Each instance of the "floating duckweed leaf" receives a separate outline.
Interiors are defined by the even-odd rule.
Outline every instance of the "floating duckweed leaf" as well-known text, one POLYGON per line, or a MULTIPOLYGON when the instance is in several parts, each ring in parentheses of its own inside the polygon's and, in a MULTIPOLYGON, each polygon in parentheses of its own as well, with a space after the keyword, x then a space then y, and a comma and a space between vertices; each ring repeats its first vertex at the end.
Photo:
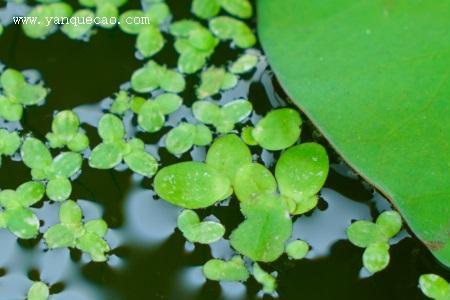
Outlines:
POLYGON ((163 127, 165 120, 164 114, 162 112, 157 102, 151 101, 146 101, 140 108, 138 115, 138 123, 145 131, 150 132, 154 132, 159 131, 163 127))
POLYGON ((141 10, 128 10, 120 15, 119 22, 119 26, 122 31, 129 34, 139 34, 139 33, 143 27, 143 25, 138 22, 134 22, 131 20, 136 20, 140 19, 144 16, 144 12, 141 10))
POLYGON ((72 191, 72 187, 70 182, 67 178, 61 177, 60 178, 56 178, 49 181, 47 185, 47 189, 46 191, 48 198, 54 201, 63 201, 69 198, 72 191))
POLYGON ((167 150, 171 153, 177 155, 184 153, 189 150, 193 146, 196 134, 196 126, 188 123, 184 123, 184 122, 169 131, 165 140, 165 145, 167 150))
POLYGON ((266 293, 271 294, 275 292, 277 287, 276 279, 271 275, 260 267, 256 262, 253 266, 253 271, 252 273, 256 281, 260 283, 263 287, 263 292, 266 293))
POLYGON ((119 114, 119 115, 123 114, 129 109, 131 104, 131 100, 128 94, 124 91, 119 91, 121 92, 117 93, 113 102, 110 110, 112 113, 119 114))
POLYGON ((296 240, 291 242, 286 246, 286 252, 289 257, 297 260, 302 259, 306 256, 309 251, 309 245, 304 241, 300 240, 296 240))
POLYGON ((43 184, 39 182, 30 181, 20 185, 16 190, 17 201, 19 202, 22 207, 28 207, 36 203, 40 200, 41 200, 45 192, 45 188, 43 184))
POLYGON ((191 10, 193 14, 200 18, 207 19, 208 19, 217 15, 220 11, 221 7, 218 0, 193 0, 191 10))
POLYGON ((400 214, 395 211, 386 211, 381 214, 377 217, 376 224, 381 227, 382 227, 382 231, 385 232, 388 238, 391 238, 397 234, 400 230, 402 226, 402 220, 400 214))
POLYGON ((198 146, 205 146, 211 143, 212 141, 212 134, 210 129, 206 126, 202 124, 198 125, 196 125, 195 130, 196 128, 196 132, 194 140, 194 144, 198 146))
POLYGON ((77 152, 85 150, 89 145, 89 140, 87 136, 79 129, 80 122, 78 116, 74 112, 69 110, 58 112, 55 116, 52 123, 52 132, 47 134, 46 137, 49 141, 50 147, 55 148, 60 148, 66 146, 71 150, 77 152))
POLYGON ((214 35, 216 35, 219 39, 224 40, 232 40, 235 45, 241 48, 250 48, 256 44, 256 36, 248 26, 243 22, 239 20, 226 16, 220 16, 210 20, 209 26, 214 35))
POLYGON ((130 105, 131 110, 135 113, 138 114, 142 106, 146 101, 147 100, 141 97, 133 97, 130 102, 131 102, 130 105))
POLYGON ((87 22, 88 19, 92 20, 95 18, 95 14, 91 10, 87 9, 83 9, 75 12, 70 18, 75 18, 78 20, 86 20, 83 22, 79 22, 79 24, 71 23, 67 23, 62 26, 61 31, 66 34, 69 38, 74 39, 80 39, 84 38, 89 35, 94 23, 92 22, 87 22))
POLYGON ((115 143, 101 143, 93 149, 89 158, 89 166, 99 169, 110 169, 114 167, 120 163, 122 159, 122 155, 120 146, 115 143))
POLYGON ((224 68, 218 68, 213 66, 209 68, 202 72, 201 77, 201 82, 200 86, 196 89, 197 96, 201 99, 217 94, 222 89, 228 89, 234 86, 237 82, 237 78, 232 74, 232 76, 228 75, 224 68))
POLYGON ((191 31, 188 36, 188 40, 191 45, 196 48, 200 50, 206 51, 216 48, 214 47, 218 44, 218 40, 205 28, 201 27, 191 31))
POLYGON ((151 154, 146 152, 143 150, 135 150, 130 153, 124 156, 124 160, 130 169, 136 173, 140 174, 140 175, 148 177, 152 177, 156 172, 158 168, 158 164, 155 158, 151 154))
POLYGON ((50 293, 49 288, 45 283, 41 282, 34 282, 28 291, 27 298, 27 300, 48 300, 50 293))
POLYGON ((196 72, 202 68, 206 63, 207 54, 206 56, 205 53, 189 48, 181 53, 178 60, 178 69, 183 73, 188 74, 192 74, 196 72))
POLYGON ((322 187, 327 177, 328 173, 329 165, 327 153, 321 145, 314 143, 306 143, 292 147, 284 152, 280 157, 276 165, 275 176, 279 185, 280 192, 282 196, 293 199, 297 204, 295 214, 303 213, 315 207, 318 201, 315 195, 322 187))
POLYGON ((141 29, 138 35, 136 42, 136 47, 141 54, 146 58, 149 58, 157 53, 163 48, 164 44, 164 38, 160 31, 157 27, 151 25, 147 25, 147 26, 141 29))
POLYGON ((158 105, 161 112, 165 115, 173 113, 181 107, 183 101, 181 97, 175 94, 167 93, 157 96, 154 100, 158 105))
POLYGON ((199 28, 203 27, 202 26, 199 22, 191 20, 181 20, 176 22, 175 22, 170 25, 169 32, 173 35, 177 37, 187 37, 192 30, 199 28))
POLYGON ((351 224, 347 229, 347 235, 351 243, 359 247, 365 248, 372 244, 377 243, 382 243, 387 241, 388 237, 381 227, 371 222, 361 220, 363 221, 357 221, 351 224))
POLYGON ((154 3, 145 13, 146 16, 150 18, 152 24, 159 25, 169 18, 171 14, 170 11, 169 7, 166 3, 162 2, 158 2, 160 3, 154 3))
POLYGON ((142 93, 151 92, 159 87, 159 79, 161 71, 161 67, 154 62, 150 60, 144 67, 137 70, 132 74, 131 83, 132 88, 137 92, 142 93))
POLYGON ((105 253, 109 251, 110 247, 103 238, 107 231, 107 224, 102 220, 94 220, 87 222, 84 226, 82 223, 82 212, 80 207, 72 200, 68 200, 61 205, 60 212, 60 220, 61 224, 57 224, 49 228, 47 232, 44 234, 44 238, 49 248, 75 247, 89 254, 94 262, 100 262, 108 260, 105 253))
POLYGON ((249 18, 252 16, 253 12, 252 6, 249 0, 219 0, 221 5, 223 8, 225 10, 232 15, 242 18, 249 18))
POLYGON ((56 25, 52 23, 48 24, 45 18, 57 17, 61 18, 65 17, 69 17, 72 15, 73 11, 70 5, 62 2, 56 3, 35 6, 28 14, 27 16, 32 18, 36 18, 38 22, 33 24, 30 22, 25 22, 21 25, 24 32, 28 37, 36 39, 43 39, 50 34, 55 31, 56 25))
POLYGON ((420 288, 425 295, 430 298, 438 300, 446 300, 450 298, 450 287, 448 282, 443 278, 437 275, 433 274, 425 274, 420 276, 419 280, 419 284, 420 288))
POLYGON ((244 54, 235 61, 230 67, 230 72, 234 74, 242 74, 247 72, 255 68, 258 62, 258 56, 250 54, 244 54))
POLYGON ((19 136, 16 132, 10 132, 4 129, 0 129, 0 166, 1 164, 1 156, 3 155, 12 156, 17 150, 20 146, 21 140, 19 136))
POLYGON ((200 222, 199 216, 195 212, 191 210, 184 210, 178 218, 177 225, 180 230, 188 241, 195 243, 208 244, 213 243, 221 239, 225 232, 225 229, 223 225, 219 223, 210 221, 206 221, 200 222))
POLYGON ((21 104, 15 103, 11 100, 1 95, 0 96, 0 117, 4 118, 4 119, 12 122, 20 120, 22 116, 23 112, 23 108, 21 104))
MULTIPOLYGON (((116 6, 109 2, 105 2, 97 6, 96 13, 96 17, 101 19, 100 20, 104 19, 109 20, 113 18, 117 18, 119 14, 118 8, 116 6)), ((99 22, 99 26, 105 28, 110 29, 108 28, 112 28, 116 25, 112 22, 99 22)))
POLYGON ((22 159, 26 166, 32 169, 37 169, 44 170, 48 168, 52 163, 52 158, 50 153, 46 146, 40 141, 31 137, 25 138, 25 140, 21 148, 21 153, 22 159))
POLYGON ((241 166, 237 171, 234 178, 233 185, 234 191, 238 199, 243 202, 247 201, 251 201, 263 194, 272 194, 276 192, 277 186, 276 180, 272 174, 267 168, 260 164, 254 163, 249 163, 241 166))
POLYGON ((156 193, 165 200, 175 205, 191 209, 203 208, 213 205, 215 202, 226 199, 231 193, 231 184, 227 177, 219 173, 214 169, 203 163, 197 162, 182 162, 161 169, 157 174, 154 180, 154 185, 156 193))
POLYGON ((21 207, 16 208, 8 209, 3 214, 5 220, 6 226, 10 231, 18 237, 22 239, 28 239, 36 237, 40 226, 39 219, 34 215, 32 211, 27 208, 21 207))
POLYGON ((221 173, 225 175, 233 182, 236 174, 240 167, 244 165, 252 162, 252 155, 247 145, 237 136, 233 134, 228 134, 230 135, 223 136, 215 140, 209 150, 206 156, 206 164, 221 173))
POLYGON ((242 139, 247 145, 254 146, 258 144, 254 138, 253 137, 252 133, 254 128, 249 126, 247 126, 242 130, 241 137, 242 139))
POLYGON ((389 244, 385 243, 375 243, 369 245, 365 250, 363 256, 363 264, 366 269, 372 273, 378 272, 386 268, 389 263, 390 259, 389 250, 389 244))
POLYGON ((163 68, 159 78, 159 84, 161 88, 162 89, 168 92, 174 93, 178 93, 182 92, 185 88, 186 83, 184 77, 179 73, 173 70, 168 70, 170 69, 163 68))
POLYGON ((282 108, 270 112, 262 119, 258 122, 251 134, 261 147, 272 151, 285 149, 291 146, 299 139, 300 133, 300 128, 302 121, 298 112, 289 108, 282 108))
POLYGON ((234 124, 242 121, 249 116, 252 111, 252 105, 249 101, 240 99, 242 100, 235 100, 226 104, 221 108, 216 104, 211 102, 203 101, 198 101, 193 104, 192 108, 194 116, 200 121, 206 124, 211 124, 215 126, 218 132, 223 133, 228 133, 234 129, 234 124))
POLYGON ((98 126, 98 132, 101 138, 105 141, 110 142, 120 140, 122 140, 125 135, 125 129, 121 120, 116 116, 112 114, 105 114, 100 120, 98 126))
POLYGON ((241 202, 241 209, 246 218, 244 222, 240 224, 238 228, 233 231, 230 237, 231 245, 239 252, 255 261, 270 262, 276 260, 284 251, 284 244, 291 234, 292 228, 292 223, 288 213, 281 199, 275 195, 263 194, 256 199, 249 201, 241 202))
POLYGON ((245 266, 244 262, 240 256, 235 256, 228 261, 225 261, 217 259, 212 259, 207 262, 203 267, 203 273, 206 278, 210 280, 219 281, 241 281, 243 282, 247 280, 249 276, 249 274, 245 266))

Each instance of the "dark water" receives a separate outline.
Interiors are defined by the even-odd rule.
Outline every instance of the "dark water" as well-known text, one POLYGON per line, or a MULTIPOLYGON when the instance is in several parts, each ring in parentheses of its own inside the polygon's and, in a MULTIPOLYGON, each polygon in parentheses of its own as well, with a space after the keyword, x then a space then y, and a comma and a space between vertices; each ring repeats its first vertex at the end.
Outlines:
MULTIPOLYGON (((204 300, 273 298, 259 294, 260 286, 251 278, 246 284, 206 282, 201 273, 201 267, 210 257, 229 258, 232 252, 226 240, 207 246, 188 244, 176 228, 176 218, 181 210, 158 199, 152 191, 152 180, 134 175, 124 168, 108 171, 89 169, 85 163, 82 173, 75 181, 72 197, 82 206, 86 219, 104 217, 111 229, 106 237, 112 249, 110 260, 106 263, 92 263, 78 251, 64 249, 46 251, 42 236, 30 241, 19 241, 6 230, 0 230, 0 300, 24 299, 32 280, 42 280, 51 285, 52 300, 141 300, 165 299, 178 300, 200 299, 204 300)), ((391 206, 382 196, 355 174, 329 149, 332 165, 330 175, 322 192, 319 207, 313 212, 295 219, 293 238, 302 238, 313 246, 306 260, 292 261, 284 256, 274 263, 265 265, 266 270, 278 271, 279 299, 425 299, 417 287, 419 274, 434 272, 449 278, 450 273, 440 266, 428 251, 404 229, 394 241, 391 250, 391 262, 388 269, 370 278, 362 269, 362 249, 353 246, 345 239, 345 228, 355 219, 370 219, 391 206)), ((44 106, 28 108, 21 124, 0 123, 0 127, 16 129, 25 134, 31 132, 42 139, 49 130, 55 110, 74 109, 80 116, 91 140, 91 147, 99 142, 95 126, 111 101, 108 97, 122 88, 127 88, 130 75, 143 63, 135 57, 134 38, 117 30, 100 30, 88 43, 73 41, 58 33, 41 42, 25 37, 18 26, 8 26, 0 40, 0 62, 8 67, 25 70, 30 79, 43 78, 51 92, 44 106)), ((247 97, 254 103, 255 113, 250 120, 254 122, 272 108, 283 105, 285 98, 263 58, 255 74, 244 76, 236 88, 216 98, 223 103, 239 97, 247 97)), ((199 81, 196 75, 187 78, 189 87, 182 95, 186 106, 169 118, 166 128, 157 134, 137 133, 147 144, 148 149, 165 165, 185 160, 202 160, 206 149, 199 147, 177 159, 160 146, 161 137, 182 119, 192 120, 188 107, 195 99, 193 86, 199 81)), ((4 158, 0 173, 0 189, 14 188, 31 178, 29 170, 16 158, 4 158)), ((243 220, 236 199, 231 199, 225 203, 200 212, 203 217, 214 216, 227 226, 228 234, 243 220)), ((59 205, 45 201, 32 208, 43 222, 41 232, 56 223, 59 205)), ((212 62, 219 65, 235 58, 240 53, 223 45, 215 52, 212 62)), ((154 60, 175 67, 177 55, 169 43, 154 60)), ((188 15, 190 1, 168 1, 177 20, 188 15)), ((303 128, 302 140, 325 142, 307 120, 303 128)), ((268 167, 272 167, 278 155, 252 148, 253 153, 268 167)), ((135 121, 127 114, 125 121, 130 136, 134 134, 135 121)), ((0 18, 6 23, 11 7, 0 10, 0 18)), ((137 7, 139 3, 135 2, 127 7, 137 7)), ((12 9, 21 11, 22 5, 12 9)))

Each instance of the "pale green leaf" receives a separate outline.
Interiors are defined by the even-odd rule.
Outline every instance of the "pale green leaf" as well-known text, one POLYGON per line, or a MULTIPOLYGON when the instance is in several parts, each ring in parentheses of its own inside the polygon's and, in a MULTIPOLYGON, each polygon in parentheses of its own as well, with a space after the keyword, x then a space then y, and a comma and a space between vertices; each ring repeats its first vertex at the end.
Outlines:
POLYGON ((119 164, 122 160, 122 154, 120 146, 116 143, 101 143, 93 149, 89 158, 89 166, 94 168, 101 169, 110 169, 114 167, 119 164))
POLYGON ((306 256, 309 251, 310 247, 309 246, 305 241, 300 240, 296 240, 291 242, 286 246, 286 252, 289 257, 297 260, 302 259, 306 256))
POLYGON ((228 261, 225 261, 217 259, 212 259, 207 262, 203 267, 203 272, 206 278, 210 280, 219 281, 241 281, 243 282, 247 280, 249 276, 249 274, 245 266, 244 262, 240 256, 235 256, 228 261))
POLYGON ((363 256, 363 264, 366 269, 372 273, 378 272, 384 269, 388 266, 390 260, 389 249, 389 244, 385 243, 375 243, 369 245, 365 250, 363 256))
POLYGON ((49 199, 55 201, 63 201, 68 199, 69 198, 72 191, 72 187, 71 183, 67 178, 63 177, 59 177, 49 181, 47 184, 46 193, 49 199))
POLYGON ((146 177, 152 177, 156 172, 158 168, 158 164, 155 158, 151 154, 146 152, 142 150, 135 150, 130 153, 124 156, 124 160, 130 169, 134 172, 146 177))
POLYGON ((45 283, 41 282, 34 282, 28 291, 27 298, 27 300, 48 300, 50 293, 49 288, 45 283))
POLYGON ((234 191, 238 199, 243 202, 247 201, 251 201, 264 194, 274 194, 277 189, 277 184, 275 179, 271 172, 267 168, 260 164, 254 163, 249 163, 241 166, 237 171, 234 178, 233 185, 234 191))

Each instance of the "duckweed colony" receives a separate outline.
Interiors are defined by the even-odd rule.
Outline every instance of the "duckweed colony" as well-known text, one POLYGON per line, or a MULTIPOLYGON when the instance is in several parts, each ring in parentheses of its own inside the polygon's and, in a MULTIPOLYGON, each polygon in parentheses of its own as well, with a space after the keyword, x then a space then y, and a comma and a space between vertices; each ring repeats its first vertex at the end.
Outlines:
MULTIPOLYGON (((70 254, 82 253, 81 265, 118 267, 128 261, 120 242, 122 232, 113 219, 84 216, 89 210, 85 200, 74 198, 74 188, 82 174, 92 169, 101 170, 100 175, 122 173, 126 170, 133 173, 132 179, 157 195, 144 201, 164 200, 177 213, 176 226, 186 241, 187 248, 206 249, 208 244, 213 251, 204 251, 194 264, 201 267, 202 278, 221 282, 224 289, 231 288, 223 282, 240 282, 257 283, 259 288, 247 297, 256 296, 277 297, 277 291, 284 279, 292 284, 287 265, 294 266, 306 257, 314 257, 314 245, 303 239, 296 229, 297 220, 320 216, 321 191, 329 173, 329 157, 317 134, 303 141, 302 128, 312 129, 296 109, 287 107, 269 110, 256 93, 249 92, 246 98, 233 96, 248 82, 260 79, 266 65, 265 58, 258 49, 254 26, 254 11, 249 0, 194 0, 190 5, 191 16, 177 20, 171 12, 179 3, 144 0, 141 7, 132 7, 123 0, 80 0, 79 4, 42 0, 30 6, 15 0, 8 3, 9 7, 25 7, 26 15, 40 18, 73 16, 117 18, 121 22, 117 29, 114 24, 90 25, 23 25, 21 29, 29 39, 44 39, 63 34, 66 38, 88 42, 104 30, 120 30, 125 34, 135 36, 136 56, 143 62, 132 74, 128 82, 102 103, 102 112, 93 124, 86 121, 78 109, 55 110, 49 131, 44 136, 22 127, 28 107, 44 105, 53 88, 45 84, 45 78, 36 81, 28 73, 5 66, 1 72, 0 119, 4 128, 0 130, 0 156, 4 160, 21 162, 27 169, 27 179, 13 189, 0 188, 0 228, 17 237, 20 243, 29 240, 44 253, 61 253, 56 249, 70 249, 70 254), (214 54, 221 47, 230 48, 235 57, 220 65, 213 63, 214 54), (47 224, 36 212, 42 206, 56 207, 57 217, 47 224), (169 65, 157 55, 172 46, 177 56, 176 65, 169 65), (124 18, 150 16, 151 25, 127 24, 124 18), (229 227, 215 211, 226 208, 228 217, 240 221, 229 227), (96 126, 97 133, 91 134, 85 130, 89 125, 96 126), (227 250, 217 251, 217 245, 227 250), (186 90, 193 90, 186 98, 186 90)), ((386 205, 374 222, 346 220, 348 240, 356 246, 365 250, 357 253, 357 263, 365 267, 366 276, 385 270, 391 259, 389 249, 402 227, 401 217, 386 205)), ((64 296, 64 287, 37 275, 30 276, 25 290, 2 299, 93 299, 85 296, 64 296)), ((420 289, 430 298, 441 300, 450 299, 450 288, 444 278, 429 273, 420 277, 420 289)), ((108 212, 109 199, 102 199, 103 208, 108 212)), ((324 227, 314 233, 319 236, 329 229, 324 227)), ((146 299, 157 299, 159 295, 150 293, 146 299)), ((99 185, 96 189, 108 189, 112 187, 99 185)), ((282 294, 282 298, 292 299, 296 297, 282 294)), ((224 298, 243 298, 229 295, 224 298)))

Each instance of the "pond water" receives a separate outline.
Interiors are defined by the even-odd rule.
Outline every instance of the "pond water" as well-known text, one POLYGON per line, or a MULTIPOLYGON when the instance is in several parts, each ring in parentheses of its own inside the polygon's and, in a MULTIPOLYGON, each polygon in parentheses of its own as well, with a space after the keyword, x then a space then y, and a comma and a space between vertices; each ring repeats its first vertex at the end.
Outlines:
MULTIPOLYGON (((5 230, 0 230, 0 300, 24 299, 32 280, 43 280, 51 285, 52 300, 137 300, 169 299, 174 300, 205 299, 270 299, 274 297, 260 294, 260 285, 251 278, 246 284, 207 282, 201 272, 201 266, 212 257, 230 258, 232 251, 226 239, 208 246, 188 244, 176 227, 176 219, 181 210, 159 199, 152 190, 152 180, 137 176, 122 166, 114 170, 98 170, 89 168, 85 161, 82 173, 73 183, 74 189, 71 197, 81 205, 87 219, 103 217, 111 228, 106 238, 112 249, 108 263, 93 263, 79 251, 63 249, 47 251, 41 235, 33 240, 21 241, 5 230)), ((313 212, 295 218, 293 238, 305 239, 313 248, 305 260, 293 261, 284 256, 274 263, 265 265, 266 269, 278 272, 278 299, 425 299, 417 286, 419 274, 433 272, 449 278, 450 273, 440 266, 423 245, 406 230, 402 231, 393 242, 389 268, 371 277, 362 268, 362 249, 355 247, 346 239, 345 229, 354 219, 371 219, 391 206, 387 200, 359 177, 328 147, 332 164, 329 177, 322 191, 319 206, 313 212)), ((58 32, 44 41, 28 39, 18 26, 8 26, 0 39, 0 61, 2 65, 25 71, 30 80, 42 78, 51 91, 44 106, 27 108, 21 124, 0 122, 0 128, 16 129, 25 135, 30 132, 42 139, 49 130, 54 111, 73 108, 79 115, 93 146, 100 142, 95 125, 111 103, 110 96, 121 89, 128 89, 131 73, 143 64, 136 56, 134 47, 135 37, 122 33, 118 28, 111 30, 99 29, 88 43, 71 40, 58 32)), ((242 77, 237 87, 214 98, 222 103, 241 97, 248 98, 256 109, 250 121, 254 123, 274 107, 289 105, 260 49, 255 48, 261 59, 256 72, 242 77)), ((185 107, 170 116, 165 128, 157 134, 136 133, 147 145, 147 149, 159 159, 161 166, 185 160, 202 160, 205 155, 205 147, 198 147, 178 159, 161 147, 161 137, 182 119, 193 120, 189 108, 195 99, 194 87, 199 78, 195 75, 187 77, 188 87, 182 94, 185 107)), ((18 157, 4 158, 0 171, 0 189, 15 188, 22 183, 31 179, 29 169, 23 165, 18 157)), ((243 220, 236 198, 201 211, 201 217, 215 216, 226 226, 228 233, 243 220)), ((45 200, 32 208, 42 222, 41 233, 57 222, 59 205, 45 200)), ((222 44, 211 59, 212 64, 223 65, 236 58, 240 52, 222 44)), ((328 145, 303 115, 302 141, 316 141, 328 145)), ((8 23, 11 13, 27 12, 28 6, 3 3, 0 12, 1 22, 8 23)), ((189 1, 168 1, 176 20, 189 16, 189 1)), ((172 47, 165 47, 164 51, 156 55, 155 60, 170 66, 176 66, 177 54, 172 47)), ((253 152, 261 163, 272 169, 278 155, 255 148, 253 152)), ((135 135, 136 122, 131 114, 124 117, 128 136, 135 135)), ((130 1, 126 8, 139 7, 139 3, 130 1)))

